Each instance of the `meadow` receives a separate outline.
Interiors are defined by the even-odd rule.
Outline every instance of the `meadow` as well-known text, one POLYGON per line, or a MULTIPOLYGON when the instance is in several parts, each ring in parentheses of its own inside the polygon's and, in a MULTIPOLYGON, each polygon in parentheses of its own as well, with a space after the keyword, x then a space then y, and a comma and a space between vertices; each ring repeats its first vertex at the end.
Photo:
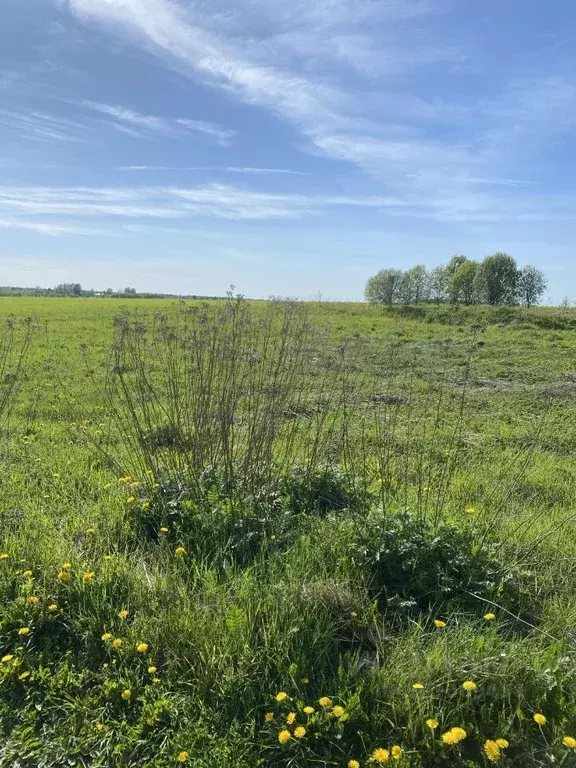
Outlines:
POLYGON ((60 767, 161 768, 185 763, 201 768, 314 768, 371 766, 576 766, 576 508, 576 310, 426 306, 385 308, 361 304, 220 301, 177 303, 157 300, 0 298, 0 321, 13 318, 0 359, 0 407, 4 407, 0 452, 0 766, 12 768, 60 767), (20 368, 16 360, 31 333, 20 368))

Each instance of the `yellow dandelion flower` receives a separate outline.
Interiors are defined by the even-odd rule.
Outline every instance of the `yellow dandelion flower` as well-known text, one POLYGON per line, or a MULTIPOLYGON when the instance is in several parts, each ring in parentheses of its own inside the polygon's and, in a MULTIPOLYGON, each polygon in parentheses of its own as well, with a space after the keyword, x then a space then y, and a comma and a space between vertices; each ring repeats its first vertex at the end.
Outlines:
POLYGON ((473 507, 469 507, 466 509, 466 513, 470 514, 474 514, 475 512, 475 508, 473 507))
POLYGON ((176 758, 178 762, 184 763, 188 761, 189 759, 189 753, 186 751, 181 751, 176 758))
POLYGON ((0 560, 5 560, 9 558, 9 554, 7 553, 1 553, 0 556, 0 560))
POLYGON ((117 613, 118 617, 123 620, 127 618, 129 614, 130 613, 126 610, 122 610, 117 613))
POLYGON ((112 638, 113 637, 111 633, 104 633, 101 637, 102 641, 107 642, 111 640, 112 638))
POLYGON ((14 655, 12 654, 8 654, 4 656, 3 656, 1 660, 3 664, 7 664, 14 659, 14 655))
POLYGON ((324 708, 331 708, 332 706, 332 701, 329 697, 325 696, 324 696, 319 699, 319 704, 324 708))
POLYGON ((464 682, 462 686, 465 691, 469 692, 473 692, 477 690, 477 685, 474 681, 468 680, 464 682))
POLYGON ((310 706, 307 706, 303 708, 304 713, 309 715, 314 713, 315 711, 315 709, 314 708, 310 706))
POLYGON ((441 629, 446 627, 446 622, 445 622, 442 620, 437 619, 433 621, 436 628, 441 629))
POLYGON ((271 712, 267 712, 265 715, 265 722, 269 723, 273 721, 274 717, 274 714, 271 712))
POLYGON ((123 639, 117 638, 113 640, 112 645, 115 649, 119 649, 122 645, 123 641, 121 640, 123 639))
POLYGON ((498 738, 497 740, 496 738, 496 742, 501 749, 506 749, 510 747, 508 740, 502 738, 498 738))
POLYGON ((27 680, 25 679, 29 678, 31 673, 28 671, 26 671, 19 675, 18 679, 22 681, 27 680))
POLYGON ((97 534, 96 533, 96 529, 94 528, 90 528, 86 529, 86 534, 91 535, 97 534))
POLYGON ((576 738, 569 736, 564 736, 562 742, 565 747, 572 749, 576 749, 576 738))
POLYGON ((18 635, 23 636, 27 636, 31 634, 31 629, 28 627, 23 627, 18 630, 18 635))
POLYGON ((126 504, 129 505, 133 504, 136 502, 136 498, 133 496, 129 496, 126 500, 126 504))
POLYGON ((383 748, 376 748, 372 753, 369 759, 369 762, 379 764, 385 764, 389 762, 390 754, 390 750, 383 748))
POLYGON ((157 667, 152 665, 150 666, 149 666, 147 671, 148 671, 149 674, 155 674, 157 671, 157 667))
POLYGON ((47 610, 50 612, 56 612, 58 609, 58 605, 54 603, 48 605, 47 610))
POLYGON ((296 718, 296 713, 292 712, 290 712, 287 717, 286 720, 289 725, 291 725, 295 722, 296 718))
POLYGON ((547 721, 547 719, 543 714, 539 713, 535 713, 533 717, 534 721, 540 726, 542 726, 546 725, 547 721))
POLYGON ((484 751, 488 760, 492 762, 496 762, 499 761, 502 755, 501 753, 501 749, 497 742, 493 740, 486 740, 484 744, 484 751))
POLYGON ((91 584, 95 576, 95 572, 85 572, 83 575, 83 582, 86 584, 91 584))
POLYGON ((155 684, 159 684, 161 682, 160 678, 155 677, 152 681, 155 684))
POLYGON ((96 723, 95 726, 94 726, 97 731, 101 731, 104 729, 104 725, 101 723, 96 723))
POLYGON ((420 683, 414 683, 411 687, 415 690, 422 690, 424 689, 424 685, 420 683))
POLYGON ((337 718, 342 718, 345 714, 345 710, 342 706, 336 705, 332 710, 332 715, 337 718))
POLYGON ((23 572, 23 576, 26 578, 30 578, 33 576, 33 572, 31 570, 27 570, 23 572))
POLYGON ((306 733, 306 729, 302 726, 298 726, 294 731, 294 734, 295 738, 300 739, 305 737, 306 733))
POLYGON ((36 596, 29 596, 27 599, 27 603, 30 605, 34 605, 38 604, 39 600, 40 599, 36 596))
POLYGON ((278 740, 280 744, 285 744, 290 741, 291 737, 291 734, 289 730, 285 729, 282 729, 278 734, 278 740))
POLYGON ((72 568, 72 564, 68 562, 65 562, 62 567, 62 570, 71 570, 72 568))
POLYGON ((149 649, 149 645, 144 642, 140 642, 142 643, 137 644, 136 648, 136 652, 144 654, 147 653, 149 649))
POLYGON ((392 757, 396 760, 400 760, 403 755, 403 750, 400 746, 396 745, 392 747, 391 752, 392 757))
POLYGON ((167 534, 169 531, 170 530, 166 527, 162 527, 159 529, 161 534, 167 534))
POLYGON ((348 768, 360 768, 360 762, 354 759, 352 759, 348 762, 347 767, 348 768))
POLYGON ((123 699, 126 700, 130 700, 132 694, 130 689, 125 689, 121 694, 123 699))
POLYGON ((67 570, 61 570, 58 574, 58 579, 64 582, 66 582, 70 581, 72 577, 69 571, 67 570))
POLYGON ((287 699, 288 695, 285 691, 281 691, 276 694, 275 699, 279 703, 287 699))
POLYGON ((487 621, 492 621, 496 619, 496 615, 493 613, 486 613, 483 618, 487 621))
POLYGON ((457 727, 453 727, 448 731, 441 735, 442 740, 445 744, 450 745, 454 745, 467 738, 467 734, 465 730, 461 728, 457 727))
POLYGON ((175 549, 175 555, 178 557, 182 557, 185 555, 186 551, 184 547, 180 546, 175 549))
POLYGON ((430 729, 434 730, 438 727, 439 723, 435 718, 430 718, 426 720, 426 724, 430 729))

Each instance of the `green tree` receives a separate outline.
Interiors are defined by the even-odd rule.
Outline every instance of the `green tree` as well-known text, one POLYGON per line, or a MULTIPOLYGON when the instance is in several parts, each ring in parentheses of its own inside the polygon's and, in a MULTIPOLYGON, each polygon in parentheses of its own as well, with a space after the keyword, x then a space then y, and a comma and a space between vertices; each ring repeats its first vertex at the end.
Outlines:
POLYGON ((402 270, 394 269, 382 269, 375 275, 369 278, 366 284, 365 291, 365 297, 367 301, 375 303, 391 304, 399 300, 399 290, 404 274, 402 270))
POLYGON ((440 265, 432 270, 429 274, 428 279, 428 295, 429 299, 438 303, 446 300, 447 294, 448 274, 446 266, 440 265))
POLYGON ((520 271, 519 280, 518 294, 520 301, 528 307, 539 304, 542 297, 548 286, 548 282, 544 274, 533 265, 527 265, 520 271))
POLYGON ((488 304, 495 305, 508 305, 517 303, 520 272, 514 258, 505 253, 499 252, 485 258, 479 268, 479 278, 482 282, 485 293, 485 299, 488 304))
POLYGON ((475 261, 465 259, 449 277, 448 282, 448 291, 452 303, 463 303, 469 305, 477 302, 478 270, 480 265, 475 261))

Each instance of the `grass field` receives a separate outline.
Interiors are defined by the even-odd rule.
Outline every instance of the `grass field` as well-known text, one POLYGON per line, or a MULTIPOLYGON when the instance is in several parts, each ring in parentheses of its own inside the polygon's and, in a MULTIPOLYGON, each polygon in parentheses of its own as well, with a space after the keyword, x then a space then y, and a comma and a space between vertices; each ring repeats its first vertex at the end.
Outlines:
POLYGON ((222 318, 225 302, 212 302, 208 319, 185 315, 173 303, 150 300, 77 299, 1 299, 0 319, 33 317, 33 333, 0 447, 0 767, 89 766, 162 768, 186 762, 199 768, 321 768, 325 766, 525 766, 576 765, 576 459, 576 312, 549 309, 381 308, 358 304, 310 304, 286 326, 286 308, 246 303, 242 323, 222 318), (126 309, 148 325, 157 311, 168 318, 155 338, 113 320, 126 309))

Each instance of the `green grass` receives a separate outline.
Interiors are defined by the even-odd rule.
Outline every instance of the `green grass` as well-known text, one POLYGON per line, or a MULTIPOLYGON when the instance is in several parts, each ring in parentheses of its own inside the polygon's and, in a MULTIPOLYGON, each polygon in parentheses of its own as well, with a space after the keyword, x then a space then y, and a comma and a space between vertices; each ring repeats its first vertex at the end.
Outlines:
MULTIPOLYGON (((351 380, 371 388, 350 404, 348 469, 363 466, 368 480, 362 509, 296 510, 283 498, 274 514, 211 495, 209 507, 185 495, 176 503, 163 477, 160 490, 134 468, 105 394, 114 334, 113 320, 123 307, 145 318, 158 311, 173 313, 175 305, 161 300, 1 299, 0 318, 33 316, 36 328, 0 454, 0 551, 9 557, 0 560, 0 654, 14 657, 0 664, 0 767, 93 766, 123 768, 175 766, 184 751, 194 767, 317 768, 367 762, 376 748, 402 747, 397 766, 485 766, 484 741, 508 739, 499 764, 514 766, 576 765, 576 752, 561 744, 565 735, 576 736, 576 543, 574 535, 576 468, 576 312, 556 310, 422 307, 385 309, 361 304, 310 304, 309 315, 325 332, 325 346, 352 345, 351 380), (282 745, 277 738, 291 711, 307 733, 282 745), (446 746, 439 736, 454 726, 466 729, 466 740, 446 746), (317 703, 324 695, 346 711, 340 719, 317 703), (145 522, 153 517, 169 531, 147 536, 145 522), (240 558, 234 542, 257 542, 240 558), (373 405, 372 394, 394 398, 390 405, 373 405), (442 570, 443 594, 436 568, 447 551, 442 570), (539 727, 533 713, 544 713, 548 723, 539 727), (461 686, 469 679, 478 686, 469 694, 461 686), (475 583, 474 597, 459 589, 475 583), (431 717, 439 721, 435 731, 425 724, 431 717)), ((327 379, 312 375, 309 390, 325 385, 327 379)), ((334 454, 333 462, 341 471, 343 456, 334 454)))

